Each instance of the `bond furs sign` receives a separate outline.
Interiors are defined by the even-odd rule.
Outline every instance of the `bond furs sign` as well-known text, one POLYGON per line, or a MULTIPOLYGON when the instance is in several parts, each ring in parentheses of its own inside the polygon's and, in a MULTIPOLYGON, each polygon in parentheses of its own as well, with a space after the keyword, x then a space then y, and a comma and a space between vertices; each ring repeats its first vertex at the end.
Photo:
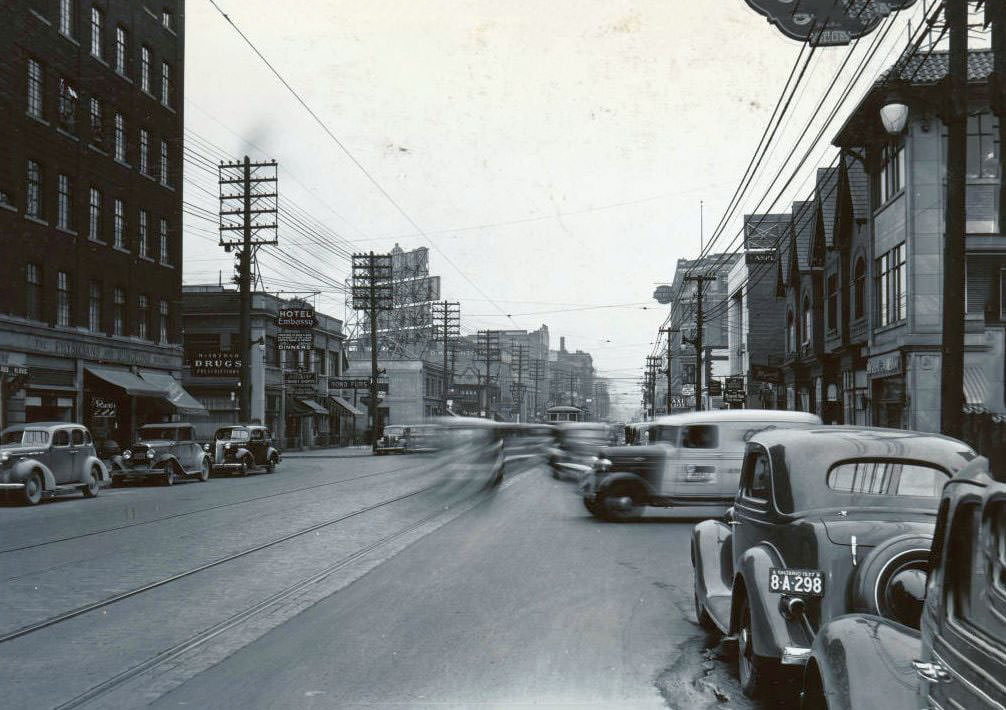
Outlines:
POLYGON ((191 355, 190 363, 191 375, 199 377, 240 377, 241 358, 238 353, 227 351, 213 351, 211 352, 196 352, 191 355))
POLYGON ((799 0, 746 0, 747 4, 765 17, 769 23, 775 25, 786 37, 818 46, 837 46, 844 45, 875 30, 885 18, 892 14, 915 4, 916 0, 799 0))
POLYGON ((277 324, 280 328, 289 329, 309 329, 317 327, 317 321, 313 307, 306 305, 292 307, 284 307, 280 308, 278 313, 277 324))

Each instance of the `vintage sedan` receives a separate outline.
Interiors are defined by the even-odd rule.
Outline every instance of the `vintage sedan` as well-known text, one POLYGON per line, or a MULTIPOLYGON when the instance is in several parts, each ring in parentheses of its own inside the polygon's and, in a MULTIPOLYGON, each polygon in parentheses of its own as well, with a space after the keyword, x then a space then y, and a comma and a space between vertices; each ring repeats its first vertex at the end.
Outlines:
POLYGON ((707 519, 694 527, 691 541, 696 615, 703 626, 730 635, 737 643, 738 671, 744 693, 754 697, 773 673, 806 664, 818 629, 834 618, 855 611, 871 612, 909 626, 918 624, 918 611, 900 602, 905 593, 917 593, 924 584, 942 485, 976 456, 967 444, 944 436, 897 430, 833 426, 809 429, 768 431, 754 435, 747 445, 734 507, 728 511, 726 522, 707 519))
POLYGON ((906 607, 904 613, 921 614, 921 632, 888 617, 871 614, 853 614, 837 618, 820 628, 804 676, 803 706, 807 710, 850 710, 866 707, 882 707, 886 710, 917 710, 921 708, 966 708, 970 710, 1000 710, 1006 706, 1006 472, 990 472, 986 458, 978 458, 945 484, 930 559, 930 570, 924 591, 915 584, 892 587, 896 604, 906 607))
POLYGON ((388 425, 383 430, 374 447, 374 452, 377 456, 389 453, 405 453, 406 449, 406 439, 408 432, 407 428, 401 425, 388 425))
POLYGON ((194 478, 205 483, 209 478, 211 467, 211 457, 197 441, 193 424, 171 422, 144 425, 139 431, 136 441, 115 460, 115 467, 112 472, 113 485, 121 485, 127 481, 155 478, 170 486, 180 479, 194 478))
POLYGON ((221 472, 236 473, 245 477, 254 470, 261 469, 268 473, 273 473, 280 460, 280 452, 275 446, 270 430, 263 425, 234 425, 220 428, 215 432, 213 446, 214 457, 212 467, 214 473, 221 472))
POLYGON ((36 505, 45 497, 51 497, 61 493, 81 491, 88 499, 97 496, 102 482, 108 481, 108 473, 104 464, 98 457, 90 432, 81 425, 57 422, 14 425, 7 428, 0 435, 0 491, 18 493, 25 504, 36 505))

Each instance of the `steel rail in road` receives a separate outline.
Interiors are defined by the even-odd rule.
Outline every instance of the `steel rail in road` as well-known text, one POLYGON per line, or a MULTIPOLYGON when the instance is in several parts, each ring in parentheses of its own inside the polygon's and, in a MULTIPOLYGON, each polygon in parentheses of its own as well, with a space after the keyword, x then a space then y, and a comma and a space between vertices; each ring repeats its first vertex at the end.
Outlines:
POLYGON ((397 472, 411 468, 411 466, 402 466, 396 468, 312 485, 215 505, 203 508, 173 514, 143 521, 139 521, 65 537, 33 543, 29 545, 0 549, 0 554, 16 552, 79 539, 116 531, 160 522, 258 501, 270 499, 305 491, 354 481, 397 472))
MULTIPOLYGON (((119 686, 153 668, 204 644, 241 623, 262 613, 275 604, 296 595, 312 585, 320 582, 340 569, 416 530, 439 517, 447 515, 450 509, 480 495, 487 500, 485 487, 481 487, 448 506, 439 508, 423 518, 360 549, 342 558, 320 571, 252 605, 139 663, 57 706, 53 710, 70 710, 81 706, 112 691, 119 686)), ((378 504, 371 509, 413 496, 435 487, 435 485, 378 504)), ((531 470, 527 469, 510 477, 510 481, 503 485, 508 486, 531 470)), ((362 510, 340 518, 344 519, 359 514, 362 510)), ((2 643, 7 638, 0 638, 2 643)))

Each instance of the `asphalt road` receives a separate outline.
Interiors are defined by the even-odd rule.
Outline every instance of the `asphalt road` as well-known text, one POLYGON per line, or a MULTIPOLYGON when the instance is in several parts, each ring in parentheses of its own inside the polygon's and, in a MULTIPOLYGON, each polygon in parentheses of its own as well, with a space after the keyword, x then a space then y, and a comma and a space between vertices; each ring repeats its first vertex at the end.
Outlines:
POLYGON ((455 456, 450 466, 432 457, 316 456, 286 459, 276 474, 181 485, 104 490, 96 500, 68 497, 32 509, 0 505, 0 654, 7 668, 3 706, 22 708, 134 708, 143 706, 237 708, 429 708, 597 707, 610 708, 717 707, 754 707, 741 700, 730 672, 692 616, 688 540, 693 518, 649 513, 641 524, 605 524, 588 516, 570 483, 553 481, 532 457, 509 462, 504 485, 491 489, 455 456))

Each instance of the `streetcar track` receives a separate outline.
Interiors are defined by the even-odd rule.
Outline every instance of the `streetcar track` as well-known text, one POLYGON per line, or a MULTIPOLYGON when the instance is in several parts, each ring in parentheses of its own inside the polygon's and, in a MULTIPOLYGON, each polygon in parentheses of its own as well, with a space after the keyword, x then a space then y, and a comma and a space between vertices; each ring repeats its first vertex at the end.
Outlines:
POLYGON ((230 554, 192 569, 169 576, 134 589, 119 593, 98 601, 92 602, 4 634, 0 636, 0 644, 14 640, 77 617, 174 582, 283 543, 295 538, 358 516, 371 511, 415 496, 441 486, 440 481, 431 485, 364 507, 330 520, 322 522, 238 552, 230 554))
POLYGON ((274 498, 323 487, 345 483, 397 472, 409 469, 410 465, 396 468, 352 477, 274 493, 220 504, 204 508, 177 513, 148 520, 140 521, 66 537, 49 540, 11 548, 0 549, 0 554, 22 551, 59 543, 72 541, 88 537, 130 528, 137 527, 244 504, 274 498))
MULTIPOLYGON (((443 515, 451 508, 462 504, 479 495, 485 495, 485 488, 481 488, 443 508, 438 508, 418 521, 363 547, 344 557, 327 567, 246 608, 92 687, 80 694, 55 707, 55 710, 70 710, 81 706, 113 690, 124 683, 163 663, 178 657, 263 612, 275 604, 293 596, 376 550, 420 528, 429 522, 443 515)), ((507 487, 530 470, 528 469, 514 475, 503 487, 507 487)), ((430 486, 403 497, 415 495, 436 486, 430 486)), ((0 637, 1 644, 6 638, 0 637)))

